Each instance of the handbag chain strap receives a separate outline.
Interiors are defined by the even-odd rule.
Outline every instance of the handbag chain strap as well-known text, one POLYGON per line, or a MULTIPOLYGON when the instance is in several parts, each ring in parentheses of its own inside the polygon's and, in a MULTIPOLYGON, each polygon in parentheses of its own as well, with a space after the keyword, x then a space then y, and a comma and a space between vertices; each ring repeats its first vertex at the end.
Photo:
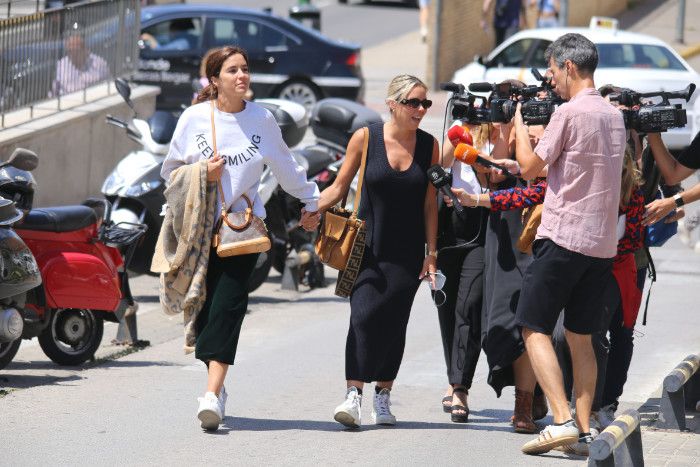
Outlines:
MULTIPOLYGON (((356 219, 359 208, 361 197, 364 174, 366 166, 366 162, 368 149, 369 135, 369 129, 364 126, 363 131, 364 135, 363 148, 361 159, 361 163, 359 171, 357 190, 354 201, 353 208, 352 217, 356 219)), ((342 201, 341 208, 344 208, 346 204, 349 191, 345 193, 342 201)))
MULTIPOLYGON (((253 222, 252 207, 253 207, 250 199, 244 194, 241 195, 248 205, 245 211, 245 220, 243 224, 239 225, 234 225, 228 218, 226 210, 226 204, 223 190, 220 178, 217 181, 217 186, 221 201, 221 211, 220 215, 223 222, 227 224, 227 226, 234 230, 239 231, 245 230, 253 222)), ((210 99, 211 109, 211 123, 213 151, 215 156, 219 155, 218 152, 216 140, 215 117, 215 101, 210 99)))

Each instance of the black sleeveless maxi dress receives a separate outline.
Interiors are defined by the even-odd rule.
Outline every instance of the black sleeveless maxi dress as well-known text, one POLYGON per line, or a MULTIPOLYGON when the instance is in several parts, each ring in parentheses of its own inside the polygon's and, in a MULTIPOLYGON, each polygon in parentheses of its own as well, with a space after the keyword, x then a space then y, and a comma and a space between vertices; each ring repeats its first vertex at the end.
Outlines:
POLYGON ((418 128, 413 161, 408 169, 401 171, 393 169, 388 162, 383 132, 383 123, 369 125, 369 139, 366 168, 358 217, 366 221, 367 237, 361 269, 350 297, 351 314, 346 346, 346 379, 368 382, 394 380, 397 375, 404 351, 406 331, 411 308, 420 282, 418 278, 425 258, 425 233, 424 202, 429 181, 426 174, 431 162, 434 138, 418 128))

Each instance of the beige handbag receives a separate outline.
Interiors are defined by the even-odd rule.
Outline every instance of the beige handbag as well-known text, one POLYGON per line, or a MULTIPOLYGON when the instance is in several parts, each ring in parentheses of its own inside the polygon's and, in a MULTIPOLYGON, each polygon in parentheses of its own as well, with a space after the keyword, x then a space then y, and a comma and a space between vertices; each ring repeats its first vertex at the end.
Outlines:
POLYGON ((522 217, 523 229, 517 241, 516 246, 521 253, 532 254, 532 245, 535 239, 538 228, 541 222, 543 204, 539 204, 527 208, 522 211, 522 217))
MULTIPOLYGON (((263 220, 253 214, 253 206, 251 200, 243 193, 242 198, 247 202, 247 208, 242 212, 227 212, 223 189, 219 179, 217 185, 222 204, 220 216, 217 220, 214 229, 214 234, 211 247, 215 247, 219 257, 225 257, 270 251, 271 244, 266 226, 263 220)), ((211 123, 214 155, 218 155, 214 117, 214 100, 211 100, 211 123)))
POLYGON ((344 208, 347 201, 347 192, 339 206, 333 206, 325 212, 321 229, 315 244, 315 250, 321 262, 340 271, 335 293, 342 297, 349 297, 355 281, 358 274, 364 252, 365 242, 365 221, 357 217, 360 201, 368 147, 368 129, 364 127, 364 141, 356 195, 354 200, 353 211, 349 211, 344 208))

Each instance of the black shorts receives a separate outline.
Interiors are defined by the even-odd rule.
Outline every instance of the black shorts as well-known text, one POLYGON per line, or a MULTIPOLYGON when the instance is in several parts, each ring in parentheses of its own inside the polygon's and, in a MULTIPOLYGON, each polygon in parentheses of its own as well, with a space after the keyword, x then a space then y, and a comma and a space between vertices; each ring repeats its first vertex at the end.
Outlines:
POLYGON ((548 239, 537 239, 533 245, 533 261, 527 269, 523 277, 523 283, 516 314, 516 324, 551 336, 560 312, 564 310, 564 328, 578 334, 591 334, 602 330, 605 326, 606 289, 611 279, 613 259, 591 257, 565 249, 548 239))

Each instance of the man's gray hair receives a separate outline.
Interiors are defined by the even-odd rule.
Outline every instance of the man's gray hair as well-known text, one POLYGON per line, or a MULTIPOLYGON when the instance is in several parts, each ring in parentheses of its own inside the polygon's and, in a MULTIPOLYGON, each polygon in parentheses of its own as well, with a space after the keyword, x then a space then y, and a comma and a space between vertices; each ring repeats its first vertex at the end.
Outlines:
POLYGON ((580 71, 593 74, 598 64, 598 53, 594 44, 583 35, 575 33, 569 33, 560 37, 546 48, 545 54, 545 58, 548 64, 551 57, 559 68, 563 67, 566 60, 570 60, 580 71))

